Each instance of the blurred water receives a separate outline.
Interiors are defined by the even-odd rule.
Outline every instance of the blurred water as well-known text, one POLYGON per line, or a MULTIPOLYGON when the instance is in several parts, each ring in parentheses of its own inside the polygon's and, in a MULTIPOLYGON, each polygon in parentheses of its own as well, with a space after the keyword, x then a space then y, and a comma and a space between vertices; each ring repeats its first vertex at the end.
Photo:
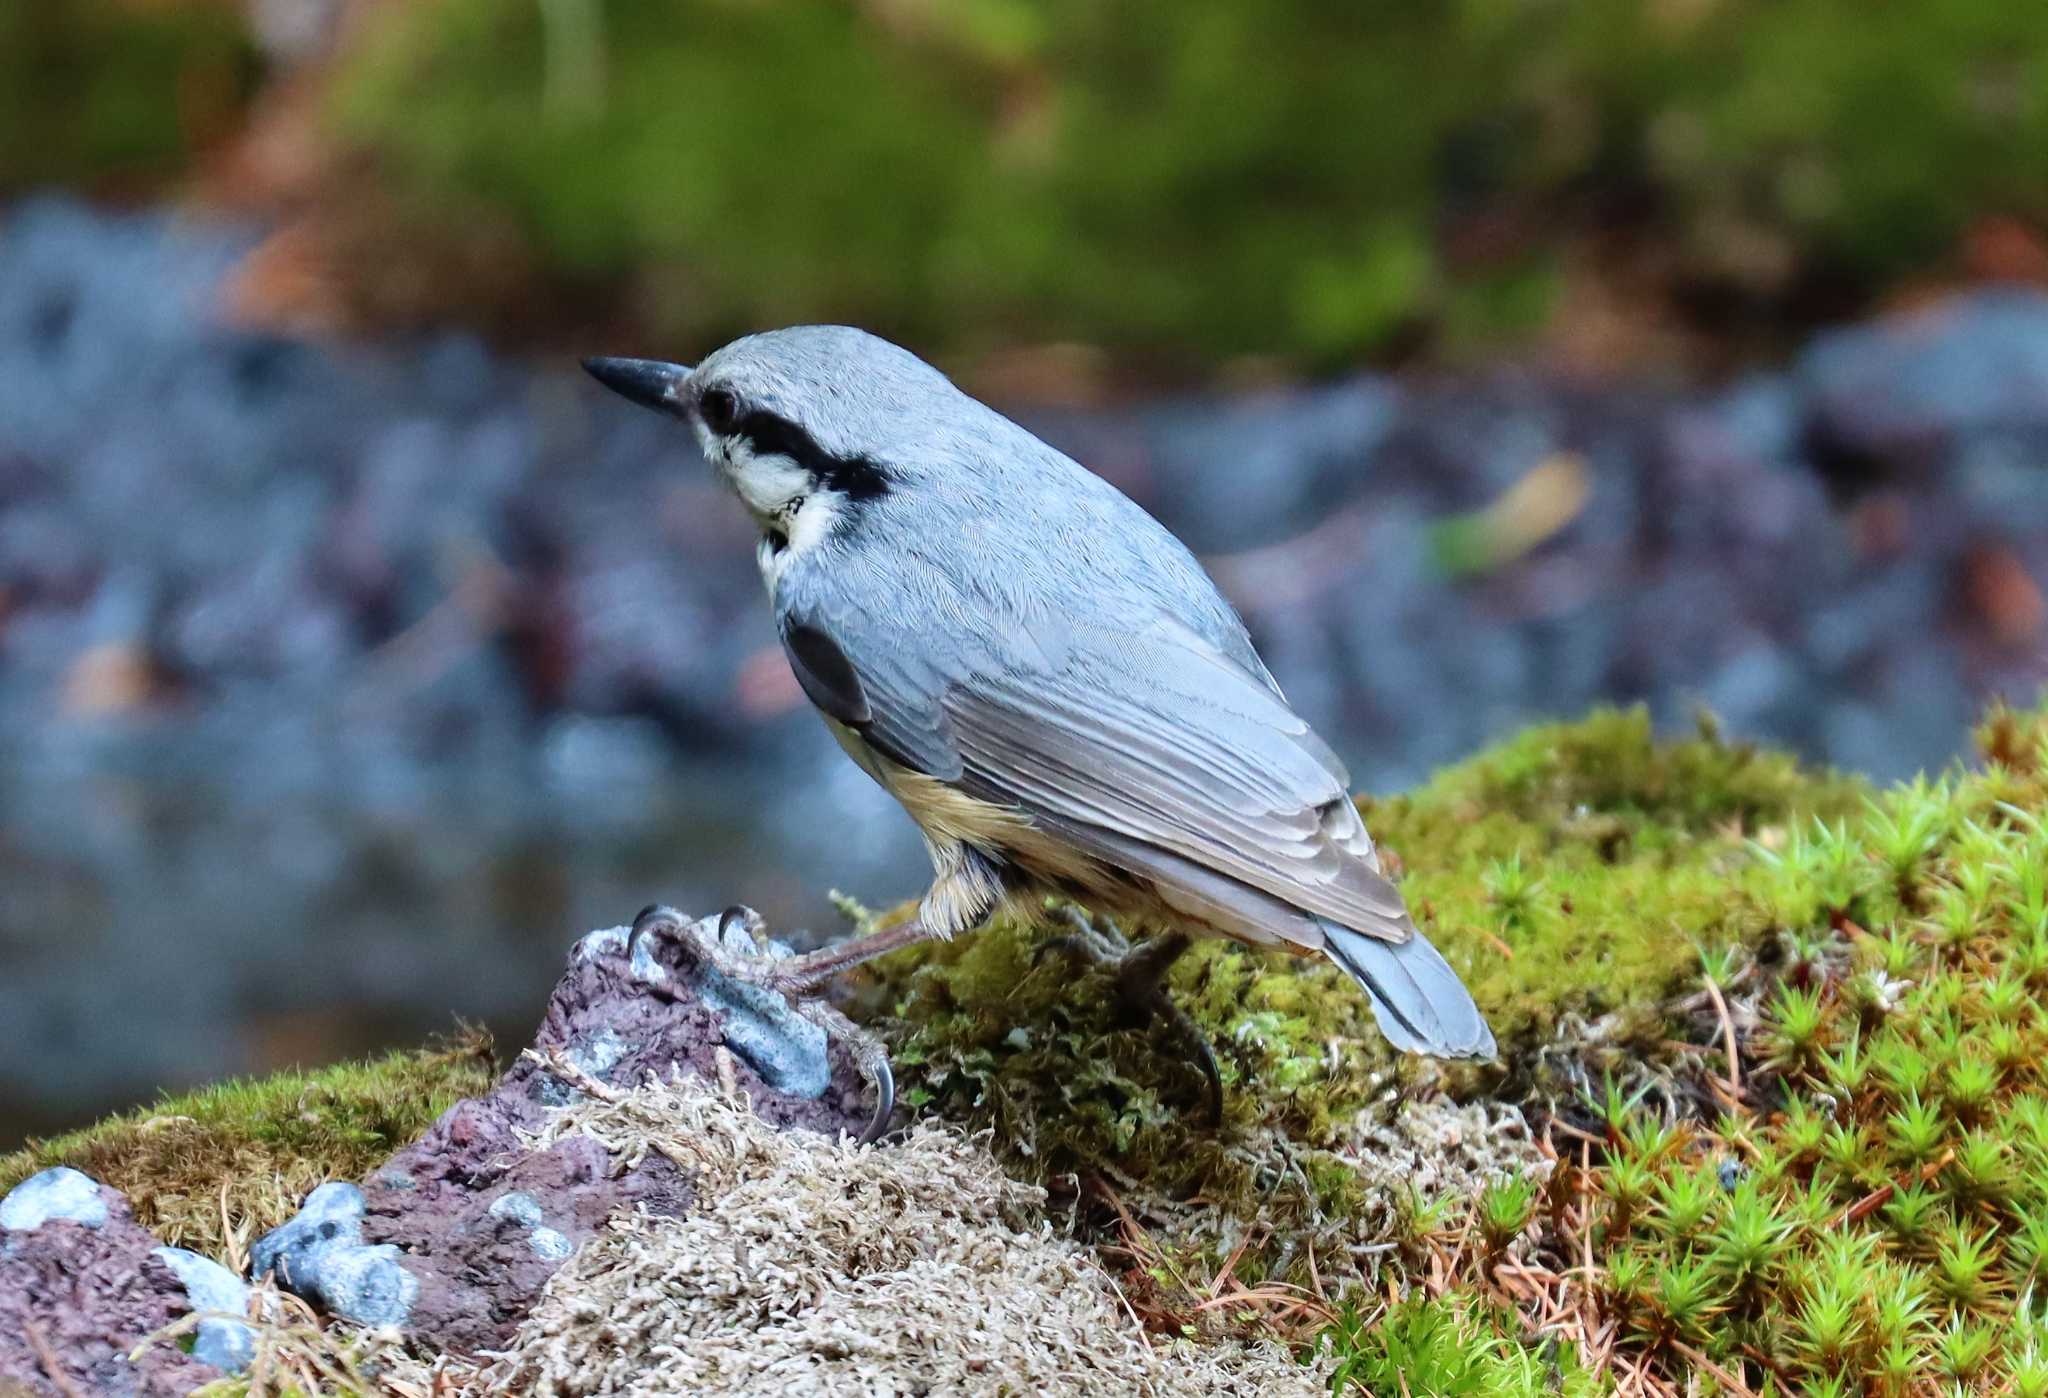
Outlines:
MULTIPOLYGON (((0 1146, 165 1086, 415 1039, 461 1013, 523 1036, 572 937, 660 897, 694 909, 750 901, 782 927, 833 928, 824 893, 836 884, 877 903, 916 892, 924 869, 914 833, 806 712, 772 641, 746 524, 674 426, 618 403, 567 366, 502 360, 463 336, 376 346, 317 345, 234 331, 217 312, 248 235, 236 230, 34 201, 0 218, 0 1146)), ((1732 729, 1889 778, 1947 760, 1984 695, 2027 697, 2048 677, 2038 583, 2048 575, 2048 302, 2013 292, 1827 337, 1787 370, 1689 394, 1568 384, 1514 368, 1443 381, 1364 378, 1286 392, 1023 419, 1136 495, 1196 547, 1243 610, 1282 684, 1373 790, 1403 786, 1530 719, 1638 698, 1671 723, 1710 703, 1732 729)))

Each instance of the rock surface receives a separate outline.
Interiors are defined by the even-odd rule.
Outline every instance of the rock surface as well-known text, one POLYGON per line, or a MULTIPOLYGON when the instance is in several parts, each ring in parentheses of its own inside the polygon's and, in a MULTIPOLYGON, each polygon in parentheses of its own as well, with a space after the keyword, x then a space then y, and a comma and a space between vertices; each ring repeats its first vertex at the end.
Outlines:
MULTIPOLYGON (((552 1109, 581 1099, 581 1091, 529 1056, 516 1063, 487 1096, 458 1103, 417 1142, 396 1154, 360 1186, 336 1181, 314 1191, 297 1217, 264 1237, 252 1252, 253 1266, 329 1312, 369 1326, 397 1325, 443 1349, 469 1354, 502 1344, 531 1307, 550 1275, 618 1211, 636 1208, 656 1217, 682 1216, 693 1198, 691 1182, 664 1154, 648 1153, 622 1167, 595 1138, 572 1135, 539 1150, 531 1142, 552 1109)), ((624 928, 594 932, 576 944, 535 1037, 534 1053, 563 1060, 605 1087, 625 1089, 680 1071, 740 1086, 765 1122, 832 1133, 858 1130, 866 1123, 865 1088, 848 1055, 772 995, 727 980, 693 956, 685 942, 644 939, 629 962, 624 928)), ((726 931, 730 951, 751 950, 737 922, 726 931)), ((696 936, 719 937, 721 920, 709 917, 695 926, 696 936)))
POLYGON ((244 1300, 239 1281, 217 1264, 158 1245, 158 1240, 134 1221, 127 1199, 77 1171, 59 1167, 32 1177, 0 1200, 0 1390, 66 1398, 82 1394, 119 1398, 129 1395, 182 1395, 219 1377, 250 1349, 249 1329, 231 1321, 203 1322, 194 1352, 190 1356, 169 1340, 127 1357, 148 1338, 194 1310, 237 1310, 244 1300))
MULTIPOLYGON (((628 959, 626 928, 595 931, 574 945, 532 1047, 484 1096, 461 1101, 362 1182, 331 1181, 311 1191, 297 1215, 254 1244, 251 1268, 331 1314, 367 1327, 395 1327, 442 1350, 466 1355, 503 1345, 528 1314, 550 1276, 622 1211, 673 1219, 690 1211, 694 1180, 659 1150, 617 1158, 592 1134, 539 1139, 557 1108, 684 1073, 745 1092, 764 1124, 834 1134, 858 1132, 868 1121, 867 1090, 848 1053, 773 994, 727 979, 697 954, 695 938, 720 939, 729 954, 788 955, 787 947, 756 948, 742 921, 713 917, 695 924, 686 938, 644 938, 628 959)), ((0 1200, 0 1394, 11 1381, 36 1393, 178 1393, 249 1364, 254 1352, 245 1282, 218 1262, 185 1249, 166 1247, 134 1221, 127 1199, 75 1169, 56 1167, 30 1177, 0 1200), (172 1343, 154 1347, 132 1364, 125 1356, 146 1337, 194 1310, 202 1313, 188 1354, 172 1343)))

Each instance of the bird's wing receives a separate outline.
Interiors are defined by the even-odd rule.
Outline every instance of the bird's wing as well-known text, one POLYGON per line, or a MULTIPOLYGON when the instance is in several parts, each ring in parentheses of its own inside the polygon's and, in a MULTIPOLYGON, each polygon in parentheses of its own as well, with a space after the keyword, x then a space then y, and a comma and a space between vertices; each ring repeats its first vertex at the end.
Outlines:
MULTIPOLYGON (((1272 688, 1187 627, 1157 615, 1124 631, 1049 619, 1010 628, 943 676, 906 658, 913 646, 875 644, 876 633, 784 618, 785 645, 812 700, 898 762, 1072 832, 1100 831, 1174 856, 1299 909, 1392 943, 1414 935, 1397 891, 1383 875, 1334 757, 1272 688)), ((1297 918, 1269 933, 1302 944, 1297 918)))

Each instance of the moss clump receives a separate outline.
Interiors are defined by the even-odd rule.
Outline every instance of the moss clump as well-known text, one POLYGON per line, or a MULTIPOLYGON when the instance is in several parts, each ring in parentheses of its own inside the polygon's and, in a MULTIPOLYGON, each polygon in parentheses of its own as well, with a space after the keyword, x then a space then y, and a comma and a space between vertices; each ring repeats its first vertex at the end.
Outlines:
POLYGON ((1538 727, 1440 775, 1419 792, 1365 806, 1369 827, 1406 870, 1402 888, 1423 927, 1462 971, 1495 1029, 1516 1095, 1557 1095, 1569 1086, 1555 1079, 1541 1051, 1570 1020, 1598 1029, 1576 1031, 1607 1048, 1591 1065, 1615 1067, 1663 1035, 1662 1005, 1676 987, 1697 975, 1701 954, 1757 946, 1779 923, 1775 874, 1750 842, 1783 843, 1818 819, 1835 820, 1861 808, 1868 788, 1853 779, 1803 769, 1788 755, 1722 740, 1709 723, 1691 740, 1659 744, 1640 710, 1600 712, 1580 723, 1538 727))
POLYGON ((1627 711, 1535 730, 1445 772, 1416 794, 1368 807, 1369 824, 1408 875, 1403 886, 1423 926, 1466 978, 1495 1027, 1506 1071, 1396 1060, 1375 1031, 1363 996, 1336 966, 1202 939, 1172 972, 1172 992, 1217 1048, 1228 1091, 1223 1131, 1202 1121, 1200 1076, 1171 1030, 1124 1025, 1103 972, 1036 953, 1046 934, 1011 922, 880 964, 880 992, 895 1014, 892 1042, 906 1101, 994 1132, 1012 1165, 1050 1183, 1099 1179, 1174 1237, 1221 1257, 1255 1218, 1263 1241, 1238 1259, 1240 1278, 1382 1240, 1397 1228, 1385 1200, 1407 1184, 1374 1175, 1403 1077, 1519 1100, 1575 1097, 1588 1075, 1671 1076, 1666 1002, 1696 982, 1702 948, 1757 948, 1781 925, 1771 897, 1779 876, 1746 837, 1785 839, 1787 829, 1860 808, 1863 787, 1707 733, 1681 743, 1655 743, 1645 714, 1627 711))
POLYGON ((466 1030, 450 1043, 307 1072, 287 1072, 261 1079, 231 1081, 183 1094, 0 1158, 0 1193, 39 1169, 70 1165, 127 1194, 141 1223, 156 1230, 166 1242, 217 1255, 225 1251, 230 1227, 243 1237, 272 1227, 289 1217, 309 1190, 328 1179, 357 1179, 419 1135, 455 1101, 486 1092, 495 1075, 489 1039, 478 1031, 466 1030))
POLYGON ((1711 1120, 1678 1120, 1614 1098, 1606 1105, 1603 1158, 1584 1178, 1592 1203, 1556 1251, 1597 1255, 1603 1280, 1587 1301, 1622 1323, 1638 1362, 1673 1382, 1713 1364, 1757 1390, 1775 1384, 1811 1393, 2048 1392, 2048 1332, 2036 1294, 2048 1247, 2048 1029, 2040 1004, 2048 982, 2048 706, 2029 714, 2000 710, 1981 730, 1988 766, 1900 787, 1766 859, 1777 879, 1774 906, 1793 948, 1778 974, 1727 998, 1748 1076, 1739 1086, 1723 1058, 1703 1060, 1701 1082, 1722 1104, 1711 1120))
POLYGON ((1315 1349, 1336 1359, 1332 1390, 1341 1393, 1357 1389, 1373 1395, 1413 1394, 1428 1398, 1585 1398, 1609 1390, 1582 1363, 1575 1347, 1567 1342, 1525 1340, 1514 1315, 1497 1306, 1465 1305, 1417 1295, 1368 1320, 1349 1305, 1317 1338, 1315 1349))

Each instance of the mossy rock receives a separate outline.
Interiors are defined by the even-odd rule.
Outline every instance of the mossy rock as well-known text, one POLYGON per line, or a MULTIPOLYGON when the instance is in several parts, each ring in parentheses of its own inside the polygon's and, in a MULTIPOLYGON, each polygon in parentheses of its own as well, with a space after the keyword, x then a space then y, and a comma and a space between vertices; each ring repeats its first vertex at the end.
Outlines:
MULTIPOLYGON (((2048 1238, 2048 709, 1994 711, 1978 735, 1985 763, 1881 791, 1715 734, 1659 743, 1639 711, 1532 730, 1365 811, 1423 924, 1467 977, 1501 1037, 1501 1066, 1453 1069, 1388 1053, 1359 995, 1335 968, 1204 941, 1174 970, 1173 992, 1219 1049, 1229 1086, 1223 1129, 1201 1122, 1201 1081, 1171 1034, 1121 1025, 1103 973, 1035 954, 1048 933, 1011 923, 877 963, 863 992, 884 1008, 904 1098, 919 1111, 984 1130, 1008 1169, 1047 1184, 1054 1214, 1108 1243, 1135 1311, 1164 1329, 1272 1335, 1331 1347, 1344 1375, 1375 1392, 1537 1394, 1594 1392, 1616 1358, 1658 1391, 1924 1392, 1930 1376, 1957 1390, 2048 1394, 2048 1324, 2034 1299, 2048 1238), (1390 1121, 1459 1097, 1476 1136, 1516 1105, 1541 1108, 1562 1149, 1538 1139, 1427 1198, 1375 1162, 1390 1121)), ((169 1238, 222 1252, 222 1189, 237 1228, 275 1223, 319 1179, 360 1175, 491 1076, 487 1057, 471 1044, 191 1094, 0 1161, 0 1189, 45 1164, 71 1163, 128 1192, 169 1238)))
POLYGON ((313 1187, 331 1179, 357 1180, 418 1136, 456 1100, 484 1094, 496 1076, 490 1043, 480 1032, 467 1031, 449 1043, 318 1069, 227 1082, 160 1099, 155 1104, 0 1157, 0 1194, 36 1171, 59 1165, 75 1167, 129 1196, 139 1221, 170 1243, 218 1256, 225 1252, 229 1228, 245 1241, 288 1219, 313 1187))

